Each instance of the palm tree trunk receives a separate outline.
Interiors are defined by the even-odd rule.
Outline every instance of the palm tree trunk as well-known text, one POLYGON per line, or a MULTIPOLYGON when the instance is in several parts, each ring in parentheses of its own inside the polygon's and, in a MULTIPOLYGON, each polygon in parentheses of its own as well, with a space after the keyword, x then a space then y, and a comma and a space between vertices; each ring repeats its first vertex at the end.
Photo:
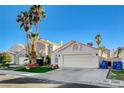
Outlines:
POLYGON ((28 32, 26 32, 26 36, 27 44, 27 53, 29 57, 29 42, 28 38, 29 40, 28 36, 28 32))
POLYGON ((38 23, 36 23, 36 33, 39 33, 38 28, 38 23))

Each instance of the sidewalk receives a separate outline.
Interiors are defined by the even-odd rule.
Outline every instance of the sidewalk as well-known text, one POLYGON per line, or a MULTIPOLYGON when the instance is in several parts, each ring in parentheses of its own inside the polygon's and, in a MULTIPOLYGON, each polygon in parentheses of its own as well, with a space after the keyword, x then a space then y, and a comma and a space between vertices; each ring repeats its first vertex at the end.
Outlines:
POLYGON ((10 76, 8 75, 12 76, 10 75, 15 76, 29 76, 38 75, 40 73, 34 73, 26 72, 22 72, 9 70, 0 70, 0 74, 5 74, 7 77, 7 75, 10 76))

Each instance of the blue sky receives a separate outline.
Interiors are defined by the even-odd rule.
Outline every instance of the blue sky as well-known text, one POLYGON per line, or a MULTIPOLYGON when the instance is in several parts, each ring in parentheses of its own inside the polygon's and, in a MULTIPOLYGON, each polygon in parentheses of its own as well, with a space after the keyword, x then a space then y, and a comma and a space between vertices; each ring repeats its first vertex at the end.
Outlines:
MULTIPOLYGON (((101 34, 103 39, 102 44, 102 46, 105 46, 110 49, 116 48, 119 46, 124 46, 124 6, 76 6, 61 6, 57 5, 59 6, 44 6, 47 15, 47 19, 42 21, 39 26, 39 27, 41 38, 47 39, 54 42, 58 43, 62 40, 65 44, 71 40, 76 40, 83 43, 93 42, 95 47, 96 47, 95 38, 94 40, 95 35, 99 33, 101 34)), ((0 6, 0 51, 5 51, 11 47, 12 45, 20 43, 25 44, 26 42, 25 37, 25 33, 22 28, 20 30, 19 25, 16 21, 17 16, 20 12, 21 11, 29 10, 30 6, 0 6)))

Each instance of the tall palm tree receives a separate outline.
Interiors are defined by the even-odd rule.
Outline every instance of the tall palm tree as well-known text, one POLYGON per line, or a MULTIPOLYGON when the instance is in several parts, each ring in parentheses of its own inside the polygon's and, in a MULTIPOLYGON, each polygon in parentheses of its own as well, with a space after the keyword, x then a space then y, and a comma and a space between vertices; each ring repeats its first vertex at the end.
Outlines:
POLYGON ((36 32, 35 33, 31 33, 31 42, 32 40, 31 44, 32 42, 31 46, 31 50, 33 54, 37 54, 33 52, 35 52, 35 46, 36 48, 35 42, 38 38, 39 40, 39 33, 38 26, 39 22, 41 22, 43 17, 44 20, 46 17, 45 10, 44 12, 43 6, 39 5, 33 5, 30 9, 31 14, 32 12, 33 18, 33 22, 36 28, 36 32))
POLYGON ((100 49, 100 45, 102 41, 102 38, 100 34, 99 34, 95 36, 96 42, 97 44, 99 49, 100 49))
POLYGON ((117 58, 119 58, 119 54, 121 53, 122 49, 120 46, 117 50, 117 58))
POLYGON ((20 28, 22 28, 23 27, 26 33, 26 41, 27 45, 26 43, 27 47, 26 46, 27 49, 26 50, 27 52, 26 53, 28 57, 30 56, 30 52, 29 41, 29 30, 30 30, 32 26, 32 22, 33 18, 32 19, 31 13, 30 13, 26 11, 25 12, 21 12, 21 14, 17 16, 17 22, 20 23, 20 28))
POLYGON ((39 33, 38 28, 38 23, 42 21, 42 17, 44 20, 46 17, 46 16, 43 6, 39 5, 33 5, 30 9, 30 13, 31 11, 34 17, 34 20, 33 21, 36 27, 36 33, 39 33))
POLYGON ((38 23, 42 21, 42 17, 44 20, 46 17, 46 16, 43 6, 39 5, 33 5, 30 9, 30 13, 31 11, 34 17, 34 23, 36 27, 36 31, 38 34, 38 23))

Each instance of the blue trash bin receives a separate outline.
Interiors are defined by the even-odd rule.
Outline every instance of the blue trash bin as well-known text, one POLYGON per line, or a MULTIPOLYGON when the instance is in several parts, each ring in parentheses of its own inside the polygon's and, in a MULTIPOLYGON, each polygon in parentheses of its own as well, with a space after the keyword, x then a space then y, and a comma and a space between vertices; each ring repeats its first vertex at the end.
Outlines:
POLYGON ((100 65, 100 68, 103 69, 108 69, 108 61, 102 61, 100 65))
POLYGON ((122 70, 123 68, 123 63, 120 61, 116 61, 118 62, 113 62, 113 69, 116 70, 122 70))

